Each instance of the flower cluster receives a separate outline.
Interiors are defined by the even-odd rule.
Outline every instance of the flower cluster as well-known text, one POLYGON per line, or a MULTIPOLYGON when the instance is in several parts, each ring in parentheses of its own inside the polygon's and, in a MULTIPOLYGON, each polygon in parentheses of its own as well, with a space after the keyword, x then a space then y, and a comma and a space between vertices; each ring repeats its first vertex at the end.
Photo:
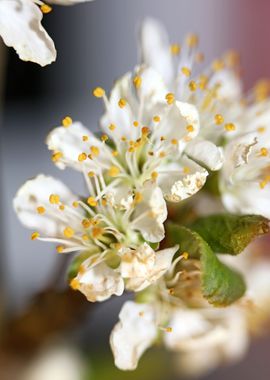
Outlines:
POLYGON ((121 296, 125 289, 135 293, 135 300, 126 302, 119 315, 119 321, 112 332, 110 341, 117 367, 127 370, 135 369, 140 357, 149 346, 161 340, 168 349, 181 353, 181 368, 188 373, 200 372, 214 367, 225 360, 235 360, 244 354, 249 340, 249 331, 258 330, 269 313, 270 264, 259 253, 256 261, 252 251, 258 250, 259 242, 250 247, 251 240, 269 231, 268 219, 270 215, 270 163, 268 94, 269 82, 260 82, 248 97, 244 97, 238 71, 239 61, 236 53, 230 51, 199 74, 197 67, 203 60, 203 55, 198 49, 198 37, 190 34, 182 45, 170 44, 165 30, 156 20, 148 19, 142 24, 140 49, 142 62, 135 69, 117 80, 109 96, 101 86, 93 90, 94 96, 103 100, 105 111, 100 120, 101 133, 95 135, 78 122, 73 122, 70 116, 64 118, 61 125, 51 131, 46 141, 52 160, 60 169, 71 168, 81 172, 84 177, 87 189, 86 197, 76 196, 59 180, 42 174, 28 181, 19 190, 14 200, 14 206, 20 220, 25 226, 34 230, 30 238, 57 243, 57 253, 77 252, 69 268, 70 286, 84 294, 90 302, 103 301, 114 295, 121 296), (238 258, 230 257, 245 252, 238 258))

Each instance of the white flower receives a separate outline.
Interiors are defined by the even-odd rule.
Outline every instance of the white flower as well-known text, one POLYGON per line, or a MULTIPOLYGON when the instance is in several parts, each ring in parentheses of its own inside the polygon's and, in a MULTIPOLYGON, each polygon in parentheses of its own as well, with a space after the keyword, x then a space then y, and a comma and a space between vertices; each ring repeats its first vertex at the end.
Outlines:
MULTIPOLYGON (((43 13, 47 13, 51 11, 51 7, 39 0, 0 0, 0 35, 3 39, 6 45, 13 47, 17 52, 20 58, 25 61, 31 61, 39 64, 43 66, 47 65, 56 60, 56 50, 53 42, 41 24, 43 13)), ((47 2, 65 5, 68 5, 88 0, 77 1, 79 0, 55 0, 47 2)))
POLYGON ((111 333, 110 340, 111 347, 115 358, 115 365, 122 370, 134 370, 137 366, 138 360, 147 348, 151 346, 157 335, 155 311, 150 305, 144 304, 137 304, 131 301, 127 301, 124 305, 119 315, 120 320, 115 326, 111 333))
POLYGON ((72 288, 78 290, 86 296, 87 300, 91 302, 102 301, 106 300, 113 295, 121 296, 124 290, 124 281, 119 273, 106 265, 106 263, 102 262, 99 264, 93 266, 91 258, 82 263, 80 267, 78 275, 73 279, 71 284, 72 288))
POLYGON ((154 283, 165 274, 170 267, 174 255, 178 249, 178 246, 158 251, 155 252, 148 244, 145 243, 136 250, 124 249, 120 252, 121 258, 120 270, 122 277, 126 279, 126 286, 127 290, 140 291, 154 283))
POLYGON ((220 188, 223 202, 228 211, 235 213, 248 214, 258 214, 270 218, 270 180, 269 163, 270 165, 269 155, 270 147, 269 140, 258 133, 248 133, 232 140, 225 148, 225 164, 220 173, 220 188))

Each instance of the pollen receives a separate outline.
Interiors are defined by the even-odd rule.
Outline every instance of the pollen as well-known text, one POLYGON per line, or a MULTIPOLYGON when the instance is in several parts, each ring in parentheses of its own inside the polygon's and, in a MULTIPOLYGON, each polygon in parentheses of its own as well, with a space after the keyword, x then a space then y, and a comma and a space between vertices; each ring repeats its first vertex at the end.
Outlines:
POLYGON ((226 131, 234 131, 236 128, 234 124, 232 123, 226 123, 224 127, 226 131))
POLYGON ((59 210, 62 211, 66 210, 65 209, 65 206, 63 204, 59 206, 59 210))
POLYGON ((72 123, 73 121, 71 117, 69 116, 67 116, 63 118, 62 121, 62 125, 65 127, 69 127, 72 123))
POLYGON ((260 127, 258 127, 257 130, 259 133, 264 133, 266 130, 266 128, 262 126, 260 127))
POLYGON ((142 135, 146 136, 150 134, 150 129, 148 127, 144 126, 144 128, 143 126, 141 130, 142 134, 142 135))
POLYGON ((138 121, 134 121, 133 124, 134 127, 138 127, 139 126, 139 122, 138 121))
POLYGON ((268 157, 269 152, 267 148, 263 147, 260 149, 260 156, 266 157, 267 155, 268 157))
POLYGON ((58 204, 60 202, 60 198, 59 195, 55 194, 51 194, 49 197, 49 202, 52 204, 58 204))
POLYGON ((89 140, 89 137, 85 135, 83 136, 82 137, 82 141, 86 142, 87 141, 89 140))
POLYGON ((105 94, 105 90, 101 87, 96 87, 92 92, 93 96, 98 97, 96 98, 100 98, 104 96, 105 94))
POLYGON ((212 64, 212 67, 213 71, 219 71, 223 69, 224 67, 224 62, 222 60, 218 59, 216 60, 214 60, 212 64))
POLYGON ((199 39, 197 35, 195 34, 189 34, 186 39, 186 42, 189 47, 196 47, 198 45, 199 39))
POLYGON ((173 104, 175 100, 175 95, 172 93, 168 93, 165 97, 166 100, 169 105, 173 104))
POLYGON ((192 81, 189 82, 189 87, 190 91, 196 91, 197 87, 197 86, 196 82, 192 80, 192 81))
POLYGON ((104 229, 100 227, 94 227, 92 230, 92 234, 93 238, 97 238, 103 234, 104 233, 104 229))
POLYGON ((186 76, 186 77, 190 77, 191 75, 191 70, 187 67, 182 67, 181 70, 182 74, 186 76))
POLYGON ((166 153, 163 151, 162 150, 159 154, 159 157, 162 158, 166 157, 166 153))
POLYGON ((47 14, 51 12, 52 11, 52 7, 47 4, 42 4, 40 7, 41 10, 43 14, 47 14))
POLYGON ((205 58, 203 53, 202 52, 198 52, 195 56, 195 61, 198 63, 200 63, 204 61, 204 57, 205 58))
POLYGON ((63 156, 62 152, 56 152, 52 154, 51 159, 53 162, 58 162, 63 156))
POLYGON ((172 139, 171 142, 172 145, 177 145, 178 144, 178 140, 176 139, 172 139))
POLYGON ((101 201, 102 206, 106 206, 107 205, 107 201, 104 197, 101 201))
POLYGON ((95 172, 91 171, 89 171, 88 174, 89 177, 94 177, 95 176, 95 172))
POLYGON ((142 82, 142 78, 139 76, 135 76, 133 79, 133 83, 136 88, 139 89, 141 86, 142 82))
POLYGON ((87 234, 83 234, 82 237, 82 238, 84 241, 88 241, 89 240, 89 236, 87 234))
POLYGON ((118 105, 120 108, 124 108, 126 106, 127 102, 124 98, 120 98, 119 102, 118 100, 118 105))
POLYGON ((200 74, 199 81, 199 86, 201 90, 205 90, 205 89, 207 86, 209 79, 206 75, 202 74, 201 76, 200 74))
POLYGON ((56 249, 57 253, 62 253, 64 249, 64 246, 60 245, 56 247, 56 249))
POLYGON ((72 204, 73 207, 76 208, 80 205, 79 204, 77 201, 74 201, 72 204))
POLYGON ((46 210, 43 206, 39 206, 38 208, 37 206, 37 210, 38 214, 44 214, 46 210))
POLYGON ((156 180, 158 177, 158 172, 155 171, 151 173, 151 176, 152 180, 156 180))
POLYGON ((85 228, 89 228, 91 225, 91 221, 88 219, 83 219, 82 222, 81 221, 83 227, 85 228))
POLYGON ((136 192, 134 196, 134 203, 137 204, 142 202, 143 200, 143 196, 140 192, 136 192))
POLYGON ((78 290, 80 287, 80 283, 78 279, 77 278, 73 278, 70 283, 70 287, 74 290, 78 290))
POLYGON ((222 115, 220 114, 216 114, 214 118, 214 119, 216 125, 221 125, 224 121, 224 119, 222 115))
POLYGON ((91 207, 95 207, 97 204, 97 202, 94 197, 90 196, 87 200, 87 202, 91 207))
POLYGON ((166 327, 165 330, 166 332, 171 333, 173 329, 171 328, 173 327, 166 327))
POLYGON ((267 184, 267 182, 268 181, 264 180, 260 182, 259 185, 261 189, 264 189, 267 184))
POLYGON ((186 166, 187 167, 183 167, 183 173, 185 174, 189 174, 190 172, 190 168, 186 166))
POLYGON ((111 166, 109 170, 108 171, 108 175, 112 177, 116 177, 120 172, 120 169, 116 166, 111 166))
POLYGON ((35 240, 41 235, 37 232, 33 232, 31 236, 31 240, 35 240))
POLYGON ((110 124, 109 127, 110 130, 113 131, 116 129, 116 125, 114 124, 110 124))
POLYGON ((109 139, 107 135, 106 136, 105 134, 101 136, 101 141, 104 142, 105 142, 109 139))
POLYGON ((188 125, 187 127, 186 125, 186 130, 189 132, 194 132, 194 126, 192 125, 188 125))
POLYGON ((90 150, 92 154, 92 155, 97 156, 99 155, 100 151, 98 147, 96 146, 92 146, 91 145, 90 150))
POLYGON ((181 48, 179 44, 175 43, 170 46, 170 50, 172 55, 179 55, 181 50, 181 48))
POLYGON ((87 158, 87 154, 83 152, 84 153, 79 154, 78 157, 78 161, 81 162, 85 161, 87 158))
POLYGON ((63 232, 64 236, 67 238, 72 238, 74 234, 74 230, 70 227, 69 226, 65 228, 63 232))
POLYGON ((182 256, 186 261, 189 257, 189 253, 187 252, 183 252, 182 255, 182 256))
POLYGON ((156 123, 159 123, 161 119, 160 120, 160 116, 157 115, 153 117, 153 121, 156 123))
POLYGON ((119 152, 118 154, 118 150, 117 152, 116 150, 112 152, 112 156, 114 157, 118 156, 119 152))

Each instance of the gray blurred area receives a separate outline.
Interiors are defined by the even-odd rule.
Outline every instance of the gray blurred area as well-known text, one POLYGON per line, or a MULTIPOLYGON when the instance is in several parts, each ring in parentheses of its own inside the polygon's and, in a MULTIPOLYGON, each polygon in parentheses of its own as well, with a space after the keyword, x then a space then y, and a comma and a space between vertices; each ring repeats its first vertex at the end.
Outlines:
MULTIPOLYGON (((92 130, 96 130, 102 110, 101 102, 91 96, 91 89, 99 84, 108 91, 115 79, 134 67, 138 61, 136 37, 140 23, 146 16, 157 17, 167 26, 173 42, 180 42, 187 32, 194 31, 200 35, 201 46, 208 62, 231 47, 240 51, 242 58, 245 87, 249 88, 259 77, 270 77, 270 56, 269 47, 270 25, 270 2, 266 0, 98 0, 72 7, 54 7, 53 12, 44 17, 44 25, 54 40, 58 51, 57 62, 43 69, 34 64, 21 62, 13 51, 7 51, 6 80, 3 97, 1 151, 2 164, 1 185, 1 272, 4 279, 9 302, 12 309, 17 310, 26 304, 30 296, 46 285, 61 257, 57 256, 53 246, 39 242, 30 242, 30 232, 22 227, 17 220, 12 208, 12 199, 16 191, 25 180, 41 172, 62 178, 76 192, 84 192, 83 183, 79 175, 70 170, 60 171, 53 166, 44 142, 47 134, 51 128, 59 124, 64 115, 71 115, 73 119, 82 121, 92 130)), ((244 370, 244 364, 214 374, 209 379, 229 379, 244 378, 248 380, 266 380, 270 378, 270 366, 266 354, 270 347, 267 341, 262 340, 249 358, 250 371, 244 370)), ((111 306, 113 320, 120 306, 119 299, 99 308, 89 328, 98 332, 105 325, 102 317, 111 306)), ((107 320, 106 333, 111 329, 112 321, 107 320)))

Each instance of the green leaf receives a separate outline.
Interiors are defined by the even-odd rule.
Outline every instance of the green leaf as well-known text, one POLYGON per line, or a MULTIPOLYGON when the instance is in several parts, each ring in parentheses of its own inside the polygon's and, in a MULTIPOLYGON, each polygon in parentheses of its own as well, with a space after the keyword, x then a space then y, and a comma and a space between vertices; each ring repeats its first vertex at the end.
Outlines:
POLYGON ((266 233, 269 231, 269 221, 264 217, 256 215, 246 215, 240 216, 228 214, 219 214, 197 219, 193 224, 188 227, 200 234, 207 242, 215 253, 225 253, 233 255, 241 253, 251 241, 257 237, 266 233))
POLYGON ((181 251, 185 251, 189 253, 190 257, 200 259, 201 263, 201 269, 202 273, 201 280, 202 294, 209 302, 215 306, 227 306, 231 304, 241 297, 242 297, 246 289, 244 281, 241 274, 225 265, 221 262, 204 239, 197 233, 185 227, 172 224, 168 224, 167 229, 168 238, 171 244, 179 244, 181 251))
POLYGON ((89 256, 89 252, 82 252, 73 259, 70 264, 68 268, 67 274, 68 280, 72 280, 73 278, 77 276, 80 266, 89 256))

